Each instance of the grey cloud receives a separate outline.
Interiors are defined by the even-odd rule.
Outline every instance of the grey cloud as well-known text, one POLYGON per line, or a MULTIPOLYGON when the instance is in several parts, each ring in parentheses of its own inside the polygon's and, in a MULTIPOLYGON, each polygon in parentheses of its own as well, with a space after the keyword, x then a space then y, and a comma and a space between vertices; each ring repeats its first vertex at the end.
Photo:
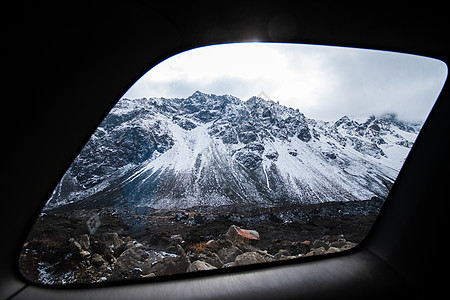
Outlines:
POLYGON ((289 63, 289 71, 299 72, 301 79, 310 76, 322 76, 323 84, 319 90, 311 95, 312 99, 302 99, 295 94, 289 99, 276 99, 271 91, 275 91, 280 82, 279 78, 263 82, 257 79, 244 79, 240 77, 223 75, 217 76, 212 75, 206 80, 187 80, 183 78, 178 80, 156 81, 141 80, 135 84, 125 96, 130 97, 187 97, 197 90, 208 93, 221 94, 230 94, 245 100, 253 95, 257 95, 263 90, 275 100, 283 104, 285 100, 289 100, 290 106, 295 106, 310 117, 327 120, 335 120, 344 115, 361 117, 389 112, 393 112, 403 119, 411 121, 424 121, 436 98, 445 79, 447 70, 444 64, 438 61, 411 55, 402 55, 395 53, 380 51, 370 51, 337 47, 326 47, 283 45, 271 44, 270 47, 278 47, 284 54, 289 63), (319 66, 318 72, 308 73, 308 61, 313 61, 315 66, 319 66), (306 105, 307 100, 314 100, 314 105, 306 105))

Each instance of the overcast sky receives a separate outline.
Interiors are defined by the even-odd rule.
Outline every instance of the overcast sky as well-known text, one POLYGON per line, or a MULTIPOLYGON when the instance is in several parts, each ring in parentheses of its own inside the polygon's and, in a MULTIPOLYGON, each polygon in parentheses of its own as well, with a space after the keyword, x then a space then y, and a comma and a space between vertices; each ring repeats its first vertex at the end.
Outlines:
POLYGON ((394 112, 402 119, 409 121, 424 121, 438 96, 447 75, 447 67, 442 61, 418 56, 381 51, 375 51, 338 47, 267 43, 242 43, 208 46, 186 51, 171 57, 154 67, 136 82, 124 96, 128 98, 174 97, 183 98, 188 97, 196 91, 221 95, 228 94, 246 100, 263 92, 273 100, 289 107, 297 108, 308 117, 327 121, 336 120, 343 116, 364 117, 373 114, 377 115, 388 112, 394 112))

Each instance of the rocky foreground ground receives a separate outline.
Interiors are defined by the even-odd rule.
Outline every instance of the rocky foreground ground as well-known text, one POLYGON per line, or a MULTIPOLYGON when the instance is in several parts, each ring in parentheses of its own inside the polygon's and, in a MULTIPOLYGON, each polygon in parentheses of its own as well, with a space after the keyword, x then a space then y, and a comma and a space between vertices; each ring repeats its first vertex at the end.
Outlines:
POLYGON ((367 201, 330 203, 266 208, 253 206, 199 207, 183 210, 156 210, 148 208, 106 208, 93 210, 57 211, 41 215, 25 243, 20 256, 19 264, 22 275, 33 282, 48 284, 89 283, 115 280, 144 278, 275 261, 338 252, 352 248, 364 238, 370 229, 383 203, 378 197, 367 201), (87 222, 95 217, 99 226, 90 232, 87 222))

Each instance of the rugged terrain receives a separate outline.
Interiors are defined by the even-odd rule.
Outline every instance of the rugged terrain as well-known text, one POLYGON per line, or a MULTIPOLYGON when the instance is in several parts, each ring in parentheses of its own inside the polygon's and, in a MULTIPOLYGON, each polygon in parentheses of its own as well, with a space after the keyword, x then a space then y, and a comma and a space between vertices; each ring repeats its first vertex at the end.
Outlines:
POLYGON ((299 111, 255 96, 245 101, 229 95, 216 96, 197 92, 185 99, 121 99, 97 129, 57 185, 24 245, 20 260, 21 273, 31 281, 48 284, 85 283, 156 276, 274 261, 337 252, 352 248, 364 238, 374 221, 420 129, 420 125, 401 121, 393 114, 357 119, 345 116, 333 123, 308 118, 299 111), (229 234, 234 229, 255 231, 259 239, 235 238, 229 234))
POLYGON ((91 210, 81 210, 52 214, 43 214, 39 219, 23 248, 19 263, 22 274, 30 281, 47 284, 90 283, 114 280, 143 278, 261 263, 339 252, 350 249, 363 239, 371 227, 383 203, 382 199, 374 198, 368 201, 336 202, 296 206, 264 208, 255 206, 201 207, 177 210, 161 210, 149 208, 127 209, 106 208, 91 210), (256 230, 259 234, 259 240, 237 239, 231 237, 226 233, 232 225, 247 229, 256 230), (91 235, 85 222, 94 215, 99 215, 100 227, 91 235))
POLYGON ((367 200, 374 196, 385 198, 418 133, 420 125, 400 121, 393 115, 371 116, 363 120, 353 120, 345 116, 335 122, 325 122, 307 118, 299 111, 256 97, 243 101, 230 95, 216 96, 197 92, 185 99, 121 99, 107 116, 65 174, 46 205, 44 210, 132 206, 175 209, 207 205, 218 206, 237 204, 280 205, 318 203, 333 201, 367 200))

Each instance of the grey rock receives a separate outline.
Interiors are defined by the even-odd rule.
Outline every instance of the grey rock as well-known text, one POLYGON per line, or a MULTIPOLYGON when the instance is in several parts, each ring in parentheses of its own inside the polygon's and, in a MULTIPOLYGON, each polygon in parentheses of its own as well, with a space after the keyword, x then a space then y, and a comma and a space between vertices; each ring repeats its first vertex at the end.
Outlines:
POLYGON ((189 255, 189 259, 192 261, 203 261, 217 268, 222 268, 224 264, 224 263, 221 259, 216 253, 209 251, 208 251, 204 253, 194 253, 189 255))
POLYGON ((223 261, 224 264, 232 262, 236 259, 237 256, 243 253, 239 248, 233 245, 232 246, 225 248, 220 249, 217 254, 218 254, 219 258, 223 261))
POLYGON ((90 246, 90 239, 88 235, 87 234, 83 234, 80 238, 80 244, 84 250, 89 250, 90 246))
POLYGON ((116 280, 123 279, 137 278, 143 275, 148 274, 152 272, 152 266, 162 259, 153 251, 144 247, 140 246, 131 248, 125 251, 117 258, 117 262, 115 263, 112 275, 112 279, 116 280))
POLYGON ((193 272, 209 270, 217 269, 217 268, 203 261, 197 260, 190 264, 187 270, 187 272, 193 272))
POLYGON ((237 256, 235 260, 231 265, 232 266, 240 266, 252 264, 268 262, 272 260, 268 259, 267 259, 262 255, 256 252, 247 252, 237 256))
POLYGON ((96 253, 95 252, 92 256, 91 260, 91 264, 95 267, 99 267, 106 263, 106 262, 100 254, 96 253))

